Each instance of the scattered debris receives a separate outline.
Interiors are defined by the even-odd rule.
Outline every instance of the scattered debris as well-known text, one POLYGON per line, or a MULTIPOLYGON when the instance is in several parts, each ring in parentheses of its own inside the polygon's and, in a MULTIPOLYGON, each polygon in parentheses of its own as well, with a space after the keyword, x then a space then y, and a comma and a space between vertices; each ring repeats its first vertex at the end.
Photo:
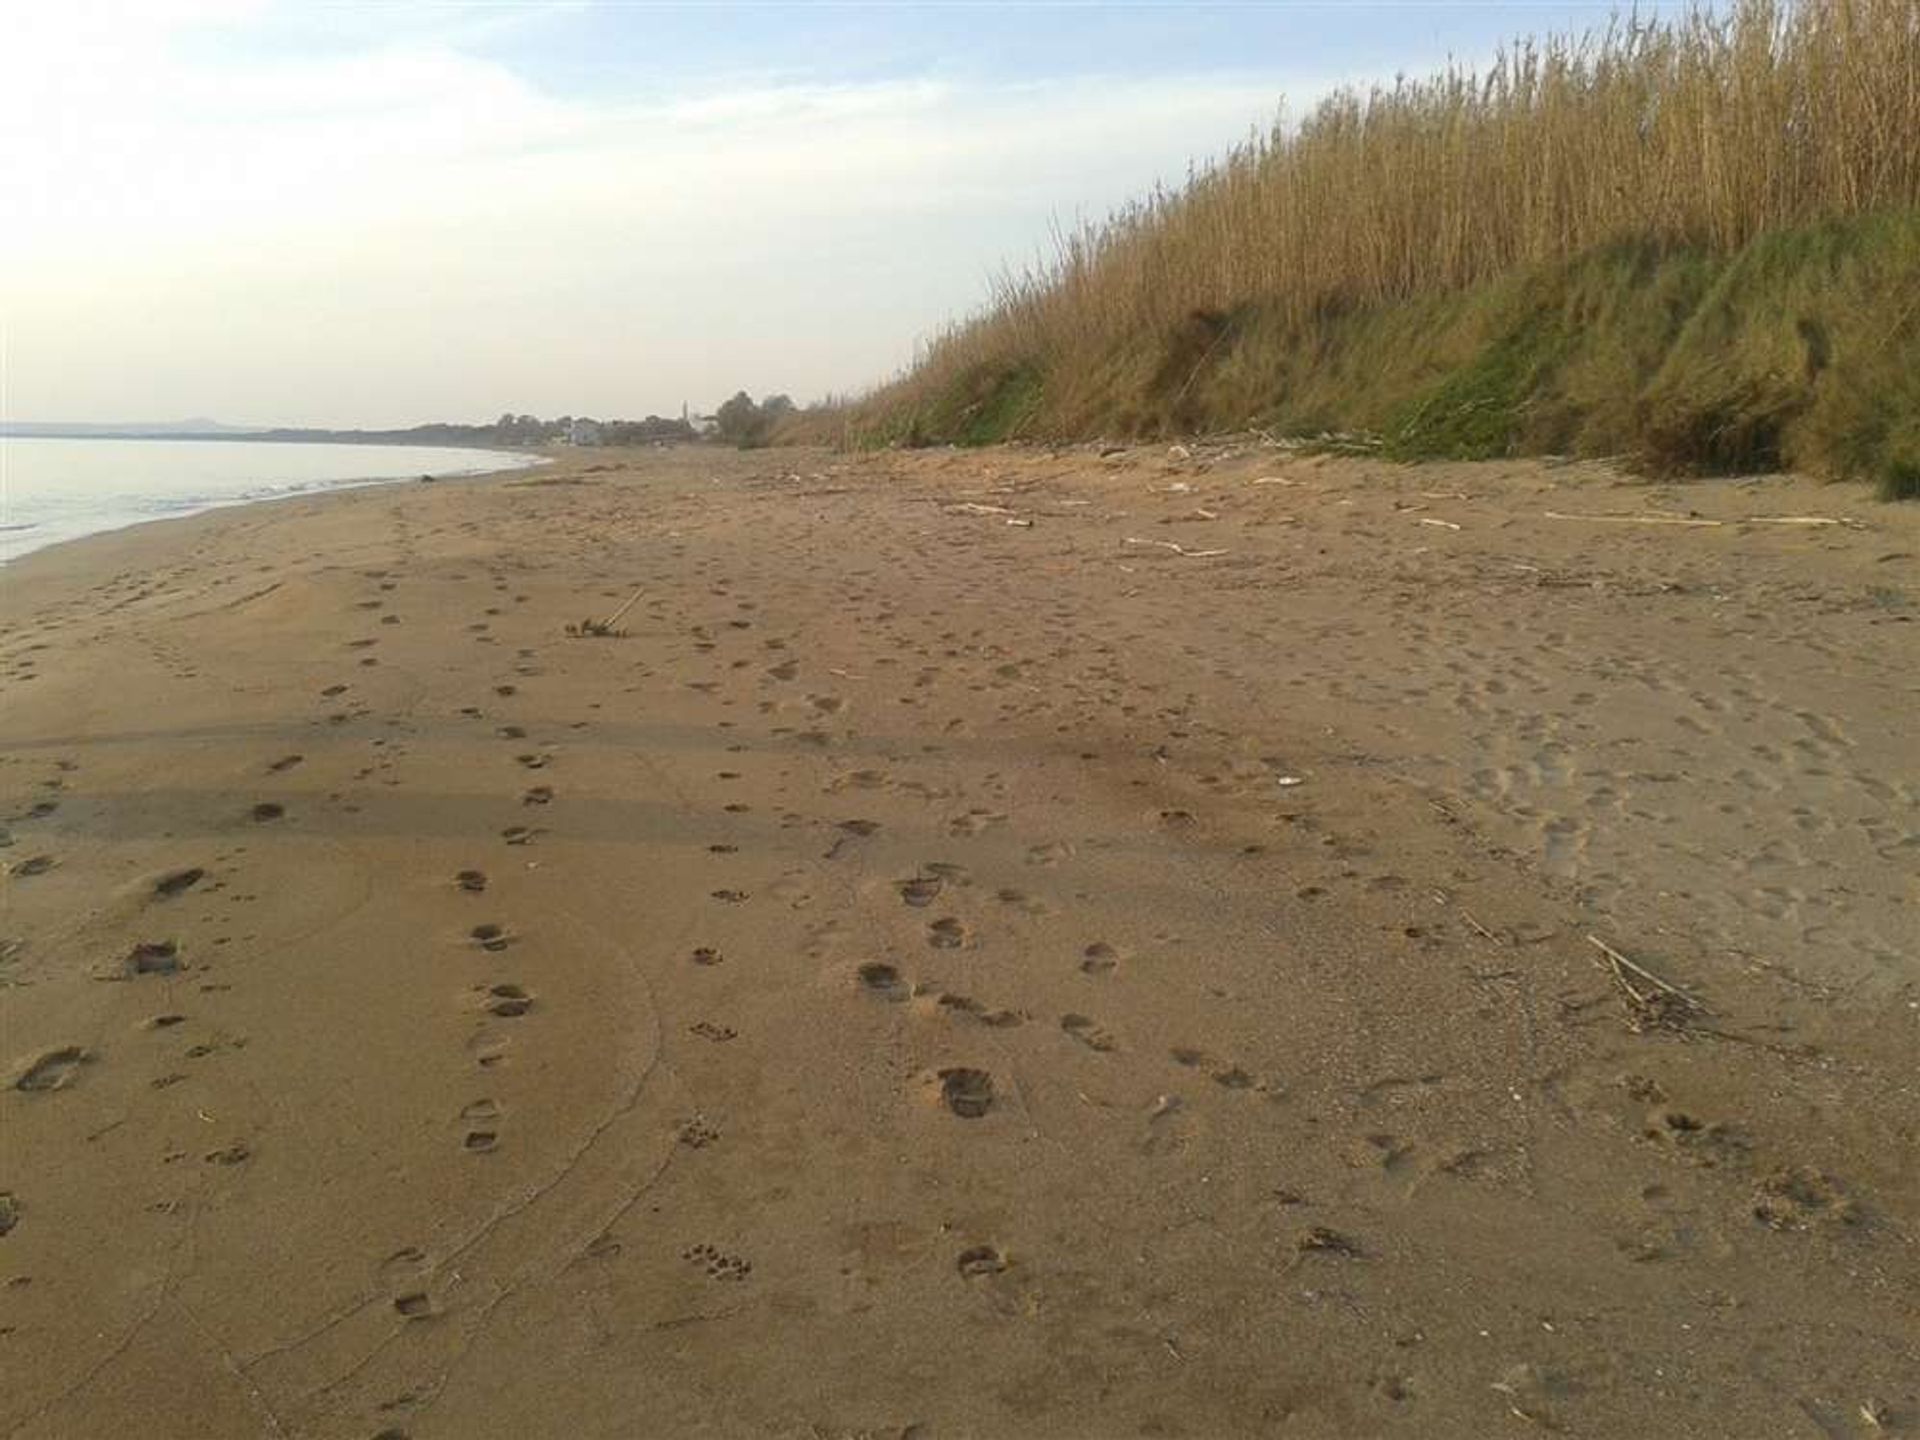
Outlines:
POLYGON ((1683 1030, 1693 1021, 1705 1015, 1705 1007, 1698 999, 1631 960, 1594 935, 1586 938, 1605 957, 1606 965, 1628 1008, 1631 1028, 1637 1032, 1655 1029, 1683 1030))
POLYGON ((643 587, 604 620, 588 618, 576 623, 568 623, 564 628, 567 635, 574 638, 621 638, 627 633, 617 627, 618 622, 641 597, 644 591, 643 587))

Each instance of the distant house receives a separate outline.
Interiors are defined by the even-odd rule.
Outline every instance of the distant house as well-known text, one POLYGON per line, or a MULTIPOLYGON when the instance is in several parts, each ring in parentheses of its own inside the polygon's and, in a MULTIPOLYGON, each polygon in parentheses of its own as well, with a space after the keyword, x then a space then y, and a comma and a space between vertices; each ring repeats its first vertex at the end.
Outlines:
POLYGON ((601 427, 598 421, 583 418, 573 420, 569 428, 568 441, 577 446, 598 446, 601 442, 601 427))

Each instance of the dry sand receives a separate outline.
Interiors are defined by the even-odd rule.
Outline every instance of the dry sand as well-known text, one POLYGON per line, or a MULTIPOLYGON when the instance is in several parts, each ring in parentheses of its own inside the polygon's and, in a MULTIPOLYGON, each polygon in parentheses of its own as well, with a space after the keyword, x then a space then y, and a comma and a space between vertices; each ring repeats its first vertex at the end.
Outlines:
POLYGON ((6 847, 0 1434, 37 1437, 1264 1436, 1862 1436, 1920 1431, 1920 605, 1920 511, 1787 479, 1650 489, 1587 466, 1388 467, 1245 450, 895 455, 592 453, 541 474, 301 499, 146 527, 29 557, 0 581, 6 847), (619 639, 567 637, 641 588, 619 639), (1590 934, 1698 1003, 1606 961, 1590 934))

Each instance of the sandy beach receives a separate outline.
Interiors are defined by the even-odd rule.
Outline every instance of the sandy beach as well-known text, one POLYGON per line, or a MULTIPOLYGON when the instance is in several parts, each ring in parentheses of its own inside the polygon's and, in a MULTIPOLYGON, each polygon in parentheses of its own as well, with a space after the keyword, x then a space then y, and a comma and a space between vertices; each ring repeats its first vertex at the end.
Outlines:
POLYGON ((1590 465, 1380 465, 1246 445, 880 454, 582 451, 539 473, 374 489, 221 511, 49 549, 0 571, 0 810, 7 832, 0 962, 0 1434, 23 1437, 831 1437, 1872 1436, 1920 1430, 1920 512, 1789 477, 1657 487, 1590 465), (609 637, 568 634, 639 595, 609 637))

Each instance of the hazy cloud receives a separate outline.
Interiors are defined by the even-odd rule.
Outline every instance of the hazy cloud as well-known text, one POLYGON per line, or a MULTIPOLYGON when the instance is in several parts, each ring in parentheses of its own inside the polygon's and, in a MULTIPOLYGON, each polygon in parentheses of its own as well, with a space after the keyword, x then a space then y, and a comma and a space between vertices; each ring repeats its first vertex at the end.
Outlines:
POLYGON ((397 24, 370 24, 378 6, 282 16, 254 4, 38 12, 0 58, 0 188, 11 204, 0 238, 9 415, 40 418, 210 413, 241 420, 385 423, 522 410, 626 413, 711 402, 738 385, 810 395, 865 383, 907 360, 915 339, 980 299, 988 272, 1034 245, 1053 217, 1104 209, 1231 143, 1273 114, 1278 87, 1242 77, 1076 78, 1008 84, 934 78, 748 83, 627 98, 549 94, 499 55, 503 27, 552 21, 518 12, 408 11, 397 24))

